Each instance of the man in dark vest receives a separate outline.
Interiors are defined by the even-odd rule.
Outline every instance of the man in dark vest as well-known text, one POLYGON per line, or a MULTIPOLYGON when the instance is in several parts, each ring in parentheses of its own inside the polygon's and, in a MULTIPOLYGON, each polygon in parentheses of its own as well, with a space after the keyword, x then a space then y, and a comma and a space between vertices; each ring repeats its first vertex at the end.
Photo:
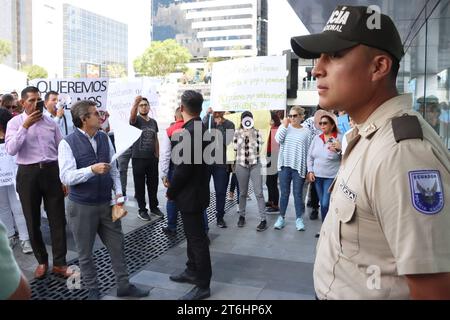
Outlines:
POLYGON ((181 111, 184 121, 183 130, 180 135, 180 140, 173 152, 175 153, 172 159, 175 164, 174 172, 167 193, 167 198, 175 201, 176 205, 180 210, 187 240, 187 254, 188 258, 186 270, 180 274, 170 276, 171 280, 177 282, 188 282, 196 286, 179 300, 200 300, 210 296, 210 281, 212 273, 210 255, 203 215, 204 210, 208 207, 210 194, 209 187, 209 170, 202 155, 207 145, 203 138, 206 129, 199 116, 202 110, 203 98, 200 93, 188 90, 181 96, 181 111))
POLYGON ((98 234, 110 253, 112 266, 116 276, 117 286, 117 296, 144 297, 148 295, 149 291, 140 289, 130 284, 124 253, 124 239, 120 220, 112 222, 111 191, 115 190, 116 200, 122 197, 122 189, 116 163, 110 164, 114 149, 108 135, 100 131, 99 113, 94 102, 90 101, 80 101, 73 106, 71 110, 75 131, 63 140, 59 146, 58 158, 60 170, 60 177, 64 184, 70 187, 67 209, 70 223, 79 255, 80 266, 84 284, 89 290, 88 300, 98 300, 100 296, 96 269, 93 258, 92 252, 96 234, 98 234))

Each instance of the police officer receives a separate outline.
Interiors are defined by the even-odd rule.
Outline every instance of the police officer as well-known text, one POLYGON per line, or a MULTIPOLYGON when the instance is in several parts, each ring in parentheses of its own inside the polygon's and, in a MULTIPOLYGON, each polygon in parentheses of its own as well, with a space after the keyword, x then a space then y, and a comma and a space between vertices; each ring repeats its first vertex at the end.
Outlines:
POLYGON ((328 110, 338 105, 357 123, 356 128, 347 137, 349 144, 333 186, 329 211, 321 231, 314 268, 314 280, 316 295, 320 299, 450 299, 450 156, 437 135, 418 113, 412 111, 412 100, 410 95, 399 95, 396 89, 396 79, 400 61, 404 54, 403 48, 397 29, 389 17, 364 7, 338 6, 331 17, 322 33, 292 38, 291 44, 294 51, 300 58, 317 58, 313 74, 317 79, 321 106, 328 110))

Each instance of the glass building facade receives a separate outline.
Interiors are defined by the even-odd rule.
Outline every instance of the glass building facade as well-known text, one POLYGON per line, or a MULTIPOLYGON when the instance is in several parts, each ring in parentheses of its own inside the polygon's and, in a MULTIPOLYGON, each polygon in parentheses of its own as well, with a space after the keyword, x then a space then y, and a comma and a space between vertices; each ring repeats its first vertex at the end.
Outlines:
MULTIPOLYGON (((378 5, 382 12, 392 17, 399 31, 406 53, 401 62, 397 85, 400 93, 411 93, 413 97, 415 110, 419 111, 441 138, 446 146, 450 149, 450 14, 450 0, 373 0, 369 3, 366 1, 346 0, 345 5, 378 5)), ((294 10, 311 33, 321 32, 331 13, 336 6, 343 2, 332 0, 321 1, 311 0, 287 0, 294 10)))
POLYGON ((121 65, 128 71, 128 26, 125 24, 64 3, 63 10, 64 19, 63 23, 64 73, 64 77, 94 77, 97 75, 103 77, 108 77, 108 71, 107 70, 109 65, 121 65))
POLYGON ((199 0, 152 0, 152 40, 161 41, 168 39, 174 39, 189 50, 193 57, 200 60, 207 57, 221 57, 246 56, 267 55, 267 27, 268 23, 267 0, 217 0, 213 1, 199 0))

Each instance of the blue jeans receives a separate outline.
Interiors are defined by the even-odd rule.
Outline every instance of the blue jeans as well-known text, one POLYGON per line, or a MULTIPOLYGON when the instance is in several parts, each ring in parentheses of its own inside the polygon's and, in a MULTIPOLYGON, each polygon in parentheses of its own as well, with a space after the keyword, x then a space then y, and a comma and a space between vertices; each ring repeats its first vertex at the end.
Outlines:
POLYGON ((300 177, 299 172, 289 167, 282 167, 279 172, 280 188, 281 193, 280 196, 280 216, 285 217, 286 212, 289 200, 290 193, 291 189, 291 180, 293 186, 294 204, 295 208, 296 218, 301 218, 304 212, 303 193, 303 187, 305 180, 304 178, 300 177))
POLYGON ((214 184, 216 199, 216 219, 223 218, 225 213, 225 205, 226 195, 229 179, 229 174, 225 165, 212 165, 210 168, 214 184))
MULTIPOLYGON (((174 200, 167 200, 166 206, 167 216, 167 226, 170 230, 175 231, 176 231, 177 227, 177 219, 179 210, 178 209, 174 200)), ((204 222, 205 226, 205 232, 208 233, 209 229, 208 223, 208 219, 206 210, 204 210, 203 215, 204 222)), ((173 174, 173 168, 169 168, 168 176, 169 182, 171 182, 173 174)))
POLYGON ((329 208, 330 197, 330 193, 328 191, 334 179, 332 178, 324 178, 316 177, 315 182, 315 187, 319 198, 321 211, 322 221, 323 222, 325 218, 329 208))

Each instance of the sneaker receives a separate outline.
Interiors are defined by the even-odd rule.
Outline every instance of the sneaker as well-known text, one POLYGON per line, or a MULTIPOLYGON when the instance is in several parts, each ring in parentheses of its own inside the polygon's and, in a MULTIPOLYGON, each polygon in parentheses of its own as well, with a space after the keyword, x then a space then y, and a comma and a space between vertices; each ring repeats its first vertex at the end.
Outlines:
POLYGON ((160 217, 164 217, 164 215, 162 211, 157 207, 153 209, 151 209, 151 213, 152 213, 160 217))
POLYGON ((296 229, 299 231, 305 231, 305 226, 303 222, 303 219, 301 218, 297 218, 296 221, 296 229))
POLYGON ((143 220, 144 221, 151 221, 151 217, 149 215, 147 211, 139 211, 137 215, 139 219, 143 220))
POLYGON ((31 246, 30 240, 23 240, 25 241, 21 241, 21 245, 22 251, 24 254, 29 254, 33 253, 33 250, 31 246))
POLYGON ((311 221, 312 220, 317 220, 318 218, 318 209, 313 209, 309 217, 311 221))
POLYGON ((227 228, 226 222, 225 222, 223 218, 218 218, 217 221, 217 227, 222 228, 227 228))
POLYGON ((272 207, 273 203, 272 205, 272 202, 269 201, 265 203, 265 207, 267 208, 272 207))
POLYGON ((263 231, 267 229, 267 224, 266 220, 262 220, 257 227, 256 230, 259 232, 263 231))
POLYGON ((244 227, 245 223, 245 218, 244 216, 240 216, 237 224, 238 227, 244 227))
POLYGON ((146 289, 142 289, 135 286, 136 285, 129 284, 128 286, 120 287, 117 288, 117 297, 124 297, 141 298, 146 297, 149 295, 150 291, 146 289))
POLYGON ((168 227, 163 227, 162 230, 167 236, 176 236, 177 232, 176 230, 171 229, 168 227))
POLYGON ((10 237, 9 238, 9 245, 11 249, 15 249, 14 248, 18 243, 18 238, 16 236, 12 236, 10 237))
POLYGON ((232 201, 234 200, 234 193, 233 192, 229 192, 227 198, 227 200, 232 201))
POLYGON ((275 224, 274 223, 274 228, 278 230, 280 230, 285 227, 285 218, 284 218, 281 216, 279 216, 275 224))

